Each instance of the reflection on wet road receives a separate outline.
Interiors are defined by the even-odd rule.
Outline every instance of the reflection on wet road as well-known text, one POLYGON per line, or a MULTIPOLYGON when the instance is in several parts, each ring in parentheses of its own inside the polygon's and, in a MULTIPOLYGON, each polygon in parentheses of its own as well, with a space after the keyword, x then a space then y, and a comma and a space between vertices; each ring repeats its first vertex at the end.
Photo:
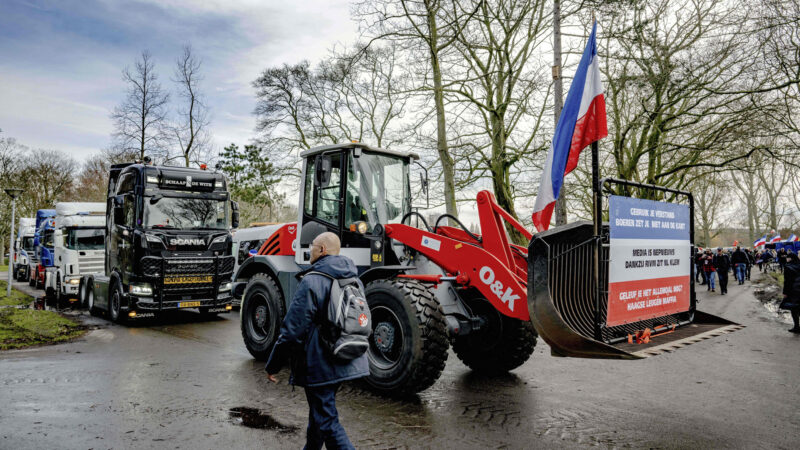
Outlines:
MULTIPOLYGON (((733 286, 728 297, 710 296, 701 303, 701 308, 748 326, 744 330, 687 347, 681 351, 639 361, 595 361, 551 357, 547 345, 540 343, 530 361, 509 375, 488 379, 471 372, 451 353, 444 374, 433 387, 410 399, 388 399, 372 394, 357 382, 342 386, 337 402, 343 423, 357 448, 510 448, 594 446, 613 447, 794 447, 800 432, 800 418, 796 406, 800 400, 799 356, 800 336, 792 335, 753 299, 749 285, 733 286)), ((193 312, 185 312, 127 327, 111 325, 103 320, 81 316, 98 328, 75 343, 0 353, 0 448, 298 448, 303 446, 307 412, 303 391, 287 386, 288 372, 281 372, 278 386, 266 381, 262 363, 252 360, 242 344, 237 313, 203 321, 193 312)))

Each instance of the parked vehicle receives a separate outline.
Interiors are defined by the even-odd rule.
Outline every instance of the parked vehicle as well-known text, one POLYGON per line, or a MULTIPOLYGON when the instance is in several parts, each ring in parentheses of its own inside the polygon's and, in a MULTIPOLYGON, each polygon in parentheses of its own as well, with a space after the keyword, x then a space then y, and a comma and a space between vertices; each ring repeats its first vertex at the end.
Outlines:
MULTIPOLYGON (((238 229, 232 232, 233 248, 233 253, 236 258, 234 273, 238 270, 239 266, 248 258, 255 255, 263 245, 268 237, 272 235, 277 229, 281 228, 282 224, 271 224, 267 225, 261 225, 238 229)), ((240 305, 240 299, 233 298, 233 306, 237 309, 240 305)))
POLYGON ((106 203, 61 202, 56 204, 54 240, 54 266, 46 268, 45 290, 49 297, 56 299, 60 302, 68 300, 73 301, 78 300, 79 286, 82 274, 102 272, 104 267, 105 218, 106 203))
POLYGON ((154 166, 146 163, 115 164, 110 169, 106 209, 106 231, 103 273, 84 275, 79 286, 79 298, 94 315, 104 310, 113 322, 151 316, 169 310, 196 308, 203 314, 226 312, 231 309, 231 280, 235 259, 232 254, 231 226, 238 226, 238 205, 230 200, 223 174, 202 169, 154 166))
POLYGON ((378 391, 394 395, 415 393, 430 387, 442 374, 450 346, 465 365, 476 371, 491 374, 505 373, 528 361, 540 335, 559 356, 636 359, 666 351, 652 347, 643 350, 622 340, 641 330, 637 336, 656 337, 681 328, 671 336, 681 338, 678 349, 704 333, 723 333, 735 330, 738 325, 694 310, 693 283, 690 310, 674 316, 658 318, 595 335, 593 328, 574 328, 573 322, 583 326, 585 317, 598 318, 602 312, 593 294, 608 289, 608 276, 593 284, 586 249, 592 249, 592 224, 574 224, 534 235, 498 205, 492 192, 482 191, 476 196, 481 233, 473 233, 454 216, 442 215, 431 226, 412 208, 409 169, 417 154, 351 143, 312 148, 302 152, 303 170, 299 191, 298 222, 281 225, 268 237, 255 256, 244 259, 235 276, 232 296, 242 298, 241 329, 246 348, 257 359, 267 359, 278 336, 281 322, 298 285, 297 274, 309 266, 311 241, 322 232, 333 232, 341 238, 341 254, 350 257, 357 265, 371 313, 373 328, 368 351, 370 374, 365 381, 378 391), (512 244, 506 226, 512 227, 530 241, 530 247, 512 244), (414 217, 419 218, 424 228, 410 226, 414 217), (579 253, 579 257, 563 260, 559 255, 579 253))
POLYGON ((35 227, 36 231, 34 237, 34 255, 29 264, 31 276, 30 275, 29 284, 37 288, 43 288, 45 284, 46 268, 53 266, 54 257, 53 252, 53 244, 55 225, 55 219, 56 211, 53 209, 41 209, 37 211, 35 227))
POLYGON ((17 235, 14 246, 13 259, 13 276, 16 281, 27 281, 30 274, 30 268, 29 266, 30 256, 34 251, 35 223, 35 218, 20 218, 19 222, 17 235))

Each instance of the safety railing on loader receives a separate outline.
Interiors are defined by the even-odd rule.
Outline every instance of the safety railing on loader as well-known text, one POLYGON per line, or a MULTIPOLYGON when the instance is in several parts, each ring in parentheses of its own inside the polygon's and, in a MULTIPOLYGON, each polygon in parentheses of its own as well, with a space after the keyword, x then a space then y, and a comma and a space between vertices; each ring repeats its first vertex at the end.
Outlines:
POLYGON ((691 193, 642 183, 607 178, 594 183, 594 222, 578 222, 536 234, 529 245, 528 298, 531 319, 540 335, 550 346, 554 355, 578 357, 636 359, 674 350, 695 342, 739 329, 740 325, 697 310, 693 278, 694 202, 691 193), (668 201, 645 200, 631 197, 633 190, 650 197, 668 201))

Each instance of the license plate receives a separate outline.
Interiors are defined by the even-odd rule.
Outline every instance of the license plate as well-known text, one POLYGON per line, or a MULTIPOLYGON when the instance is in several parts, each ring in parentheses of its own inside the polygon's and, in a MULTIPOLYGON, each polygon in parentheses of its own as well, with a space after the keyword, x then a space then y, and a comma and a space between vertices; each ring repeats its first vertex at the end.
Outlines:
POLYGON ((206 283, 210 283, 214 280, 212 276, 175 276, 171 277, 165 277, 164 284, 187 284, 206 283))
POLYGON ((198 301, 192 301, 190 302, 181 302, 178 304, 179 308, 198 307, 202 304, 198 301))

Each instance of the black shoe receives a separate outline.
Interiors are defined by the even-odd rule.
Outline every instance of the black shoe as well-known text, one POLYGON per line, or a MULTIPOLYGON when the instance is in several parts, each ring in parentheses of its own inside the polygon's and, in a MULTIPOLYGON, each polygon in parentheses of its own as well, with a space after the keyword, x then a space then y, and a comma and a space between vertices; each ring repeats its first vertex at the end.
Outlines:
POLYGON ((789 332, 796 333, 800 334, 800 327, 795 327, 793 328, 788 330, 789 332))

